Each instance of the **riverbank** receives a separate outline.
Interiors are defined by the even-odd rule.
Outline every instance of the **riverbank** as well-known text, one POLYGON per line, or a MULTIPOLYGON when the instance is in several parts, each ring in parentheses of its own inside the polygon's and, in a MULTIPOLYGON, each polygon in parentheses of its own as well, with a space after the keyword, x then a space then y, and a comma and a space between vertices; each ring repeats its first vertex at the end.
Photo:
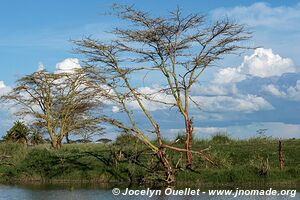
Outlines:
MULTIPOLYGON (((132 138, 122 136, 115 142, 111 144, 65 144, 60 150, 52 150, 48 144, 27 147, 20 144, 14 144, 0 143, 0 153, 1 157, 0 162, 0 181, 5 184, 12 183, 36 183, 75 182, 98 183, 120 183, 125 185, 132 184, 157 184, 164 175, 164 171, 157 160, 155 156, 138 141, 132 138)), ((172 151, 167 152, 173 158, 171 161, 176 171, 177 182, 189 185, 226 184, 249 184, 259 182, 265 184, 300 184, 300 139, 294 139, 284 140, 283 143, 285 162, 285 166, 283 170, 279 170, 278 155, 278 140, 267 138, 254 138, 247 140, 233 140, 227 137, 222 136, 207 140, 197 140, 193 142, 193 148, 198 150, 203 149, 209 149, 205 152, 212 158, 216 165, 214 166, 206 162, 200 157, 194 156, 193 163, 194 161, 193 170, 185 170, 184 154, 172 151)), ((185 145, 177 143, 178 147, 185 145)))

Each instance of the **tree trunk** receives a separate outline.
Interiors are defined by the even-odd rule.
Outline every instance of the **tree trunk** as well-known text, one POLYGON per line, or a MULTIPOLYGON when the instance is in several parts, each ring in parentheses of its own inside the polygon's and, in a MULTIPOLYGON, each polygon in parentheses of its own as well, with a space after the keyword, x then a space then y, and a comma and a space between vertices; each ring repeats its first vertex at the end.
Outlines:
POLYGON ((67 132, 65 136, 66 136, 66 140, 67 144, 70 144, 71 143, 69 137, 69 133, 67 132))
POLYGON ((185 141, 186 149, 186 168, 191 168, 192 164, 192 157, 191 148, 192 132, 192 122, 191 120, 187 118, 185 121, 186 129, 186 143, 185 141))
POLYGON ((57 143, 57 149, 61 148, 62 144, 62 138, 58 138, 57 143))
POLYGON ((52 148, 57 149, 61 148, 62 144, 61 145, 62 139, 59 138, 55 139, 57 138, 52 138, 51 143, 52 148))
POLYGON ((57 147, 57 142, 56 138, 51 138, 51 144, 52 148, 56 149, 57 147))
POLYGON ((166 180, 167 184, 175 183, 176 182, 176 178, 173 171, 172 167, 166 157, 166 154, 164 150, 163 149, 159 149, 159 153, 158 151, 160 161, 161 161, 166 171, 166 180))
POLYGON ((283 148, 282 141, 279 141, 278 155, 279 161, 279 167, 281 171, 284 167, 285 160, 284 159, 283 148))

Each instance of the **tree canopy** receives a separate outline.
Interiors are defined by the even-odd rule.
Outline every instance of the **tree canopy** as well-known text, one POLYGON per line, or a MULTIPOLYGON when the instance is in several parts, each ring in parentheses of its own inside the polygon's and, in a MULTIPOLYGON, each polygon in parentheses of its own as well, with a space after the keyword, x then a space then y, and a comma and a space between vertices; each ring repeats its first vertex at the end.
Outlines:
POLYGON ((101 94, 102 91, 86 78, 85 72, 81 69, 77 69, 70 73, 53 73, 42 70, 23 77, 18 80, 16 85, 9 94, 2 96, 2 99, 14 102, 21 109, 15 114, 22 116, 26 116, 30 118, 31 124, 44 130, 49 134, 53 147, 60 148, 62 140, 67 133, 86 132, 98 132, 103 130, 99 125, 100 120, 101 94))

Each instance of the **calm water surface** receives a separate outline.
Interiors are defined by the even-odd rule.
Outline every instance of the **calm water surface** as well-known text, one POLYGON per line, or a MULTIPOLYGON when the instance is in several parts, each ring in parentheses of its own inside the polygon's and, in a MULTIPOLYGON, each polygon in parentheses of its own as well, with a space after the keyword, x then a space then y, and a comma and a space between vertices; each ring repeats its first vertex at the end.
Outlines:
MULTIPOLYGON (((149 197, 143 196, 125 196, 121 195, 115 196, 112 194, 112 190, 107 188, 88 188, 86 187, 82 188, 78 188, 71 186, 63 186, 65 187, 57 186, 15 186, 0 185, 0 200, 50 200, 82 200, 95 200, 97 199, 106 200, 121 199, 119 200, 136 199, 150 199, 149 197)), ((231 196, 209 196, 206 194, 202 194, 198 196, 157 196, 150 198, 155 200, 170 199, 178 199, 191 200, 196 199, 211 200, 209 199, 218 200, 240 199, 247 200, 276 200, 287 199, 300 200, 300 194, 298 189, 295 197, 291 198, 290 196, 241 196, 234 198, 231 196)), ((121 191, 124 192, 124 190, 121 191)))

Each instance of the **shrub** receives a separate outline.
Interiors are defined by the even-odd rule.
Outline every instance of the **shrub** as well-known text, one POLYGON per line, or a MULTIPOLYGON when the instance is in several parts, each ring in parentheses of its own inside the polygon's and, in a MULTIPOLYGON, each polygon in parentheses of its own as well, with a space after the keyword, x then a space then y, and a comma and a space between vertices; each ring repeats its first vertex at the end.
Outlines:
POLYGON ((31 134, 30 139, 31 144, 36 145, 45 143, 45 142, 42 135, 40 133, 36 132, 35 132, 31 134))
POLYGON ((212 137, 212 142, 226 144, 230 143, 232 140, 228 135, 227 133, 220 133, 222 132, 218 133, 213 136, 212 137))
POLYGON ((28 140, 29 131, 28 127, 23 123, 25 122, 17 121, 16 121, 12 127, 3 138, 5 141, 14 142, 20 143, 27 144, 28 140))
POLYGON ((57 165, 59 162, 59 158, 51 151, 47 149, 32 149, 27 155, 23 162, 22 169, 23 167, 24 171, 30 174, 36 174, 40 175, 42 179, 46 179, 51 178, 57 174, 58 173, 60 173, 60 170, 57 170, 57 165))
POLYGON ((134 135, 126 133, 123 133, 119 135, 116 139, 115 144, 120 145, 126 145, 132 143, 138 142, 140 140, 134 136, 134 135))

